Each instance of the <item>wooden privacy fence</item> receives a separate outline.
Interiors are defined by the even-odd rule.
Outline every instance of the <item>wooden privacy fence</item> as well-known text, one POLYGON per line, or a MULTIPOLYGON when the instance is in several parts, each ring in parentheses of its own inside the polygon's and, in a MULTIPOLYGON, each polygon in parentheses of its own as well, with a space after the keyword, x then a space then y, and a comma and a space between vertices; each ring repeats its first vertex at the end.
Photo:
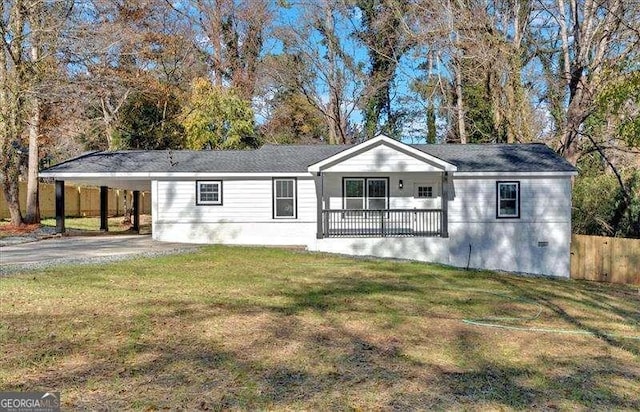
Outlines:
POLYGON ((616 283, 635 284, 640 285, 640 239, 630 239, 595 236, 579 235, 573 234, 571 244, 571 278, 616 283))
MULTIPOLYGON (((99 216, 100 212, 100 189, 96 187, 85 187, 65 186, 65 212, 66 216, 75 217, 99 216)), ((41 218, 50 218, 55 217, 55 185, 47 183, 40 183, 39 199, 41 218)), ((109 189, 108 197, 109 215, 121 215, 124 211, 124 207, 123 203, 124 195, 123 190, 109 189)), ((151 197, 149 193, 140 192, 140 214, 149 214, 151 209, 151 197)), ((20 182, 19 192, 20 196, 20 204, 23 214, 25 213, 26 201, 26 182, 20 182)), ((0 219, 5 219, 10 217, 6 202, 4 196, 0 195, 0 219)))

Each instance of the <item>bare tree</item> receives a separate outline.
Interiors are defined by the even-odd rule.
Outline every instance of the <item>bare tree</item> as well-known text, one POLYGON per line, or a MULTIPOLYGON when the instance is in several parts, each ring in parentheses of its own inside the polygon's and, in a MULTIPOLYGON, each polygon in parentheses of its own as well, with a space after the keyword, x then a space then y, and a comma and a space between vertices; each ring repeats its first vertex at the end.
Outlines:
POLYGON ((19 185, 20 167, 23 151, 22 139, 25 99, 25 86, 27 77, 25 55, 25 44, 24 40, 27 35, 27 20, 24 1, 16 0, 12 2, 3 1, 0 10, 0 40, 2 44, 2 50, 0 54, 0 175, 2 182, 2 187, 11 217, 11 224, 17 226, 24 224, 19 202, 19 185))
POLYGON ((640 4, 635 0, 628 1, 618 0, 538 0, 539 18, 535 28, 538 32, 540 59, 545 68, 548 92, 546 96, 554 119, 558 151, 575 166, 581 155, 581 145, 585 123, 595 109, 597 96, 610 84, 619 80, 625 73, 625 67, 632 67, 631 62, 638 62, 640 49, 640 4))
POLYGON ((515 0, 507 2, 468 0, 450 0, 443 2, 424 0, 416 3, 416 11, 407 29, 414 37, 418 50, 423 50, 428 59, 426 66, 433 72, 433 61, 438 62, 439 70, 429 76, 438 79, 434 84, 450 83, 450 90, 443 93, 452 95, 450 99, 440 99, 440 110, 447 111, 452 140, 464 143, 478 140, 477 134, 485 136, 482 140, 488 142, 523 142, 532 140, 535 119, 531 106, 531 100, 523 81, 523 69, 531 59, 527 49, 531 8, 529 0, 515 0), (468 101, 469 92, 481 93, 486 112, 479 116, 482 122, 492 124, 475 124, 479 119, 470 114, 479 110, 478 101, 468 101))
POLYGON ((260 0, 248 2, 241 2, 234 0, 190 0, 179 4, 166 3, 176 12, 176 16, 189 24, 195 32, 192 40, 193 44, 206 59, 214 84, 233 87, 240 92, 245 99, 253 99, 256 83, 256 75, 258 71, 265 37, 273 19, 270 1, 260 0))
POLYGON ((391 94, 396 73, 400 60, 412 46, 411 38, 403 29, 402 23, 411 11, 411 3, 406 0, 356 0, 355 7, 361 17, 356 19, 359 23, 355 30, 357 37, 365 47, 369 58, 368 77, 362 103, 364 119, 364 130, 367 138, 372 138, 380 130, 392 135, 396 135, 400 132, 401 126, 400 117, 396 111, 392 110, 392 101, 391 94))
POLYGON ((357 53, 342 41, 341 35, 348 27, 339 27, 339 17, 343 17, 348 12, 341 2, 330 0, 325 0, 317 3, 300 4, 299 20, 288 25, 278 28, 276 35, 283 43, 286 57, 279 60, 278 65, 270 74, 277 83, 286 85, 303 94, 311 105, 319 111, 328 125, 328 143, 335 144, 351 142, 355 134, 351 128, 350 120, 358 108, 363 95, 365 75, 362 69, 362 62, 357 60, 357 53))

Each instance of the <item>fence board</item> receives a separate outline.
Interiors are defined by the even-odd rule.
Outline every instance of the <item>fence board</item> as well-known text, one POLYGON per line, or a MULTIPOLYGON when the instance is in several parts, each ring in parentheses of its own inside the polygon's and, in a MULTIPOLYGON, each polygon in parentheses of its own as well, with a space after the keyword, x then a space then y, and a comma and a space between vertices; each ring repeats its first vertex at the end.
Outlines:
MULTIPOLYGON (((99 188, 82 186, 78 187, 72 186, 65 186, 65 214, 70 217, 86 217, 99 216, 99 188)), ((39 190, 39 199, 41 218, 50 218, 55 217, 55 184, 41 183, 39 190)), ((121 215, 123 211, 123 190, 109 189, 109 215, 121 215)), ((151 197, 149 193, 141 192, 140 200, 141 214, 149 214, 151 209, 151 197)), ((24 215, 26 211, 26 182, 20 182, 19 191, 21 209, 24 215)), ((0 195, 0 219, 5 219, 10 217, 4 196, 0 195)))
POLYGON ((615 283, 634 284, 640 284, 640 239, 632 239, 579 235, 572 235, 571 248, 571 278, 615 283))

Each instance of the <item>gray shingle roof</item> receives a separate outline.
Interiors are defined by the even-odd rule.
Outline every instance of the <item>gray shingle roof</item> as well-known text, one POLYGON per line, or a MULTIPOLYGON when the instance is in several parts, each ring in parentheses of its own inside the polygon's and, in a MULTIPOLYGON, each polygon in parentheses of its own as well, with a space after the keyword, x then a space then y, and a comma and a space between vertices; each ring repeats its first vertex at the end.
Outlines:
POLYGON ((457 166, 458 171, 471 172, 475 171, 490 172, 509 172, 576 171, 574 167, 549 147, 543 144, 469 144, 465 145, 457 144, 434 144, 430 145, 412 145, 413 147, 457 166))
MULTIPOLYGON (((59 173, 164 172, 287 173, 306 172, 308 166, 334 155, 352 146, 348 145, 266 145, 256 150, 232 151, 107 151, 91 152, 53 166, 43 171, 43 175, 59 173)), ((432 144, 434 145, 411 145, 417 149, 457 166, 458 171, 477 172, 524 172, 575 171, 576 169, 544 144, 486 145, 432 144)))

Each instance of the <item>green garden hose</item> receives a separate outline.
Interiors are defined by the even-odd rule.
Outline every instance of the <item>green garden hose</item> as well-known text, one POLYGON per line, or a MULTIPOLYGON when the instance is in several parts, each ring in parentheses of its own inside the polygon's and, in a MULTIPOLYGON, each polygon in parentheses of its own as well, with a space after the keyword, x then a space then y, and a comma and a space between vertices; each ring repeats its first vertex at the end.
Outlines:
POLYGON ((496 328, 506 330, 533 332, 565 334, 584 335, 598 337, 602 336, 610 338, 640 340, 640 336, 613 334, 615 333, 598 333, 582 329, 573 330, 569 329, 546 328, 534 327, 523 327, 500 324, 494 322, 505 321, 529 321, 537 319, 541 315, 543 308, 540 304, 530 299, 522 298, 521 297, 515 298, 509 295, 488 290, 476 289, 459 289, 465 291, 487 293, 520 302, 533 304, 538 307, 538 311, 534 316, 528 317, 492 317, 477 319, 462 319, 463 323, 475 326, 496 328))

